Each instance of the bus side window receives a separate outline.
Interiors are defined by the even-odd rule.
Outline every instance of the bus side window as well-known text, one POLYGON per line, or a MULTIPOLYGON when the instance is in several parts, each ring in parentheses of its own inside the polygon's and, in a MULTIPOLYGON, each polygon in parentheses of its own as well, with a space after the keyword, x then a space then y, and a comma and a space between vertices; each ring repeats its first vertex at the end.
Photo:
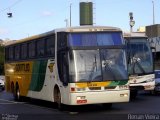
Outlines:
POLYGON ((48 37, 50 38, 46 38, 46 43, 47 49, 46 47, 47 55, 50 56, 54 56, 55 54, 55 35, 52 36, 48 37))
POLYGON ((45 46, 45 43, 43 38, 42 40, 38 40, 37 43, 37 55, 40 57, 44 56, 45 52, 45 48, 44 50, 45 46))
POLYGON ((14 54, 13 50, 13 46, 10 46, 9 49, 9 60, 13 60, 14 58, 13 52, 14 54))
POLYGON ((9 61, 9 47, 8 47, 6 48, 5 49, 5 61, 9 61))
POLYGON ((17 45, 14 47, 15 57, 16 60, 20 59, 20 45, 17 45))
POLYGON ((27 44, 25 43, 21 45, 21 57, 22 59, 26 59, 27 57, 27 44))
POLYGON ((35 56, 35 42, 33 41, 29 43, 29 58, 34 58, 35 56))

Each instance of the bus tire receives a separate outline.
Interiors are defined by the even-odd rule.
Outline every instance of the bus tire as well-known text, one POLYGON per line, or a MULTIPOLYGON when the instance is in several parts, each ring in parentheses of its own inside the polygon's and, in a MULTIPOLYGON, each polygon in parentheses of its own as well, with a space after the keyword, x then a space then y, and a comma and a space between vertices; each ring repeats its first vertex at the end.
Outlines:
POLYGON ((61 95, 60 91, 58 87, 57 86, 54 90, 54 100, 56 104, 58 109, 61 111, 63 110, 63 104, 61 102, 61 95))
POLYGON ((130 100, 132 100, 136 98, 138 93, 138 91, 136 90, 130 90, 130 100))

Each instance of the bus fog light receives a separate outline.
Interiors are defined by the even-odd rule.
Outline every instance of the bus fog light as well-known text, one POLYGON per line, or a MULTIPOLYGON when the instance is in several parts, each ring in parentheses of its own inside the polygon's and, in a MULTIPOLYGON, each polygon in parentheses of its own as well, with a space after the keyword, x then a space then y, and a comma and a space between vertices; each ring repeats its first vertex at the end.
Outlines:
POLYGON ((77 100, 81 100, 87 98, 84 96, 77 96, 77 100))
POLYGON ((120 94, 120 97, 128 97, 128 93, 123 93, 125 94, 120 94))

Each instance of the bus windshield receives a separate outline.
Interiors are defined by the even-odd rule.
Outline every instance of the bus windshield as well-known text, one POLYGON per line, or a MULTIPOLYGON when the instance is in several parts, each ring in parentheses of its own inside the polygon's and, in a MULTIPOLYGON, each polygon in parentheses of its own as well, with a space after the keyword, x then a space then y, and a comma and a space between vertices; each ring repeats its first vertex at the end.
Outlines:
POLYGON ((145 39, 140 38, 142 39, 133 39, 128 42, 128 56, 127 54, 128 58, 128 67, 129 73, 130 75, 139 74, 147 74, 153 72, 153 62, 152 53, 149 45, 147 41, 147 39, 143 38, 145 39))
POLYGON ((109 33, 99 33, 91 34, 93 33, 85 34, 79 34, 78 33, 70 35, 70 45, 73 46, 79 46, 79 49, 69 51, 69 74, 71 82, 85 82, 100 81, 104 81, 123 80, 128 80, 127 66, 125 58, 125 50, 123 49, 114 47, 109 49, 105 48, 101 48, 83 49, 83 46, 96 46, 119 45, 123 45, 122 43, 121 34, 109 33), (96 38, 92 37, 92 36, 96 35, 96 38), (82 38, 82 36, 86 36, 86 38, 82 38), (109 40, 107 36, 111 36, 109 38, 109 40), (76 39, 81 39, 80 41, 76 39))

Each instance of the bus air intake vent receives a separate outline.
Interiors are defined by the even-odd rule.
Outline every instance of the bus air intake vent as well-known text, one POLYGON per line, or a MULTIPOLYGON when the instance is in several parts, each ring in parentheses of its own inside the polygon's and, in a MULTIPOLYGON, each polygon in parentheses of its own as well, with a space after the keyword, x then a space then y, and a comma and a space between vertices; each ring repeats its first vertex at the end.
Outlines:
POLYGON ((101 90, 101 87, 89 87, 89 90, 101 90))

